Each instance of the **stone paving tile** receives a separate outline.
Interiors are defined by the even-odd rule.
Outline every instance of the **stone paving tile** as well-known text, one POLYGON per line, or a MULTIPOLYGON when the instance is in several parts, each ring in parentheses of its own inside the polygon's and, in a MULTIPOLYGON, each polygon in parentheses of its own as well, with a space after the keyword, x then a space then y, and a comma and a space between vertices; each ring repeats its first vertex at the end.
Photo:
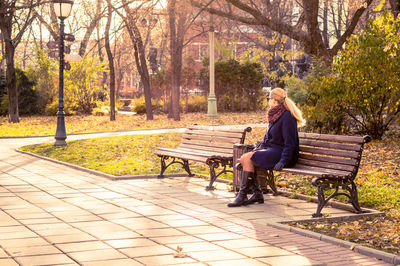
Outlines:
POLYGON ((238 249, 250 247, 264 247, 268 246, 267 244, 261 241, 254 239, 246 238, 244 239, 227 240, 223 241, 214 241, 215 244, 221 246, 225 248, 232 249, 238 249))
POLYGON ((104 242, 111 246, 118 249, 122 248, 141 247, 148 246, 152 246, 157 245, 157 242, 151 240, 147 238, 131 238, 129 239, 108 240, 104 242))
POLYGON ((202 221, 196 219, 191 218, 187 219, 174 220, 166 221, 163 222, 170 226, 180 228, 185 227, 200 226, 204 225, 208 225, 208 224, 202 221))
POLYGON ((239 248, 235 250, 237 252, 247 256, 255 258, 267 256, 277 256, 294 255, 294 254, 290 252, 280 248, 272 246, 265 246, 261 247, 255 247, 239 248))
POLYGON ((38 237, 35 237, 31 238, 25 238, 17 239, 1 240, 1 246, 4 248, 15 247, 19 247, 19 246, 23 247, 27 247, 38 246, 48 245, 49 243, 42 238, 38 237))
POLYGON ((149 205, 151 206, 140 206, 133 209, 133 211, 134 211, 145 216, 160 215, 172 214, 176 214, 176 212, 163 208, 157 206, 153 206, 149 205))
POLYGON ((138 247, 130 248, 119 249, 119 251, 132 258, 138 259, 136 258, 140 257, 152 256, 161 255, 169 255, 174 253, 175 251, 162 245, 155 245, 153 246, 138 247))
POLYGON ((5 266, 19 266, 19 264, 14 261, 16 260, 10 259, 4 259, 0 258, 0 265, 5 266))
POLYGON ((170 236, 174 236, 185 235, 185 233, 176 229, 172 228, 164 228, 162 229, 140 229, 134 230, 138 233, 142 235, 150 238, 153 237, 170 236))
POLYGON ((301 266, 305 265, 310 266, 323 266, 327 264, 323 263, 322 263, 318 261, 312 260, 302 256, 294 255, 291 255, 287 256, 281 256, 271 257, 259 258, 259 260, 273 266, 292 265, 301 266))
POLYGON ((19 220, 22 224, 27 225, 43 224, 54 223, 58 223, 62 222, 62 221, 54 217, 50 218, 46 218, 30 219, 21 219, 19 220))
POLYGON ((83 232, 78 229, 74 228, 67 228, 69 229, 63 228, 59 228, 61 229, 56 229, 38 230, 39 231, 34 230, 38 235, 46 237, 47 236, 56 236, 74 234, 79 234, 83 232))
POLYGON ((129 266, 135 266, 144 265, 132 259, 116 259, 114 260, 102 260, 96 261, 80 262, 82 265, 87 266, 129 266))
MULTIPOLYGON (((234 260, 218 261, 208 262, 209 265, 214 266, 245 266, 265 266, 266 264, 258 260, 254 259, 237 259, 239 260, 234 260)), ((282 266, 284 266, 283 264, 282 266)))
POLYGON ((228 232, 227 231, 223 229, 210 225, 203 225, 205 226, 200 226, 184 227, 178 228, 182 231, 188 234, 194 234, 192 235, 203 234, 224 233, 228 232))
POLYGON ((31 265, 49 265, 60 264, 75 263, 72 259, 67 256, 63 254, 56 254, 52 255, 45 255, 33 256, 15 257, 15 260, 22 265, 26 266, 31 265))
POLYGON ((157 237, 149 238, 152 240, 158 243, 163 244, 174 244, 178 245, 184 243, 200 242, 205 240, 192 236, 188 235, 183 235, 181 236, 173 236, 157 237))
POLYGON ((80 262, 91 261, 102 260, 123 259, 128 257, 114 249, 110 248, 107 249, 102 249, 90 250, 74 252, 68 252, 67 254, 77 261, 80 262))
POLYGON ((6 258, 10 257, 4 250, 0 248, 0 258, 6 258))
POLYGON ((173 265, 192 265, 192 263, 197 263, 197 261, 192 258, 188 257, 175 257, 172 255, 161 255, 159 256, 155 256, 143 257, 137 258, 137 260, 145 265, 173 265))
POLYGON ((181 248, 183 253, 191 252, 213 250, 219 250, 223 249, 223 248, 217 245, 213 244, 209 242, 204 241, 202 242, 189 243, 173 244, 166 245, 172 249, 177 250, 179 246, 181 248))
POLYGON ((64 232, 66 232, 71 229, 75 229, 70 225, 65 223, 63 223, 60 221, 57 223, 50 223, 34 224, 26 226, 30 229, 30 230, 38 232, 50 230, 64 230, 64 232))
POLYGON ((113 213, 99 214, 97 215, 103 219, 113 221, 113 222, 118 219, 130 218, 141 217, 141 215, 133 212, 131 211, 127 211, 125 210, 118 213, 113 213))
POLYGON ((19 232, 25 230, 27 230, 25 226, 19 225, 14 225, 10 226, 0 226, 0 234, 7 233, 14 233, 19 232))
POLYGON ((54 217, 50 214, 43 211, 41 211, 35 212, 34 210, 30 211, 23 209, 19 210, 12 210, 6 211, 16 219, 37 219, 48 218, 52 218, 54 217))
POLYGON ((81 232, 83 233, 73 234, 62 235, 48 236, 43 237, 48 241, 53 244, 65 243, 69 243, 86 241, 95 240, 95 238, 86 233, 85 233, 81 232))
POLYGON ((87 232, 91 235, 99 239, 108 240, 115 239, 119 239, 134 238, 139 237, 141 236, 137 233, 132 231, 127 230, 129 229, 121 230, 111 230, 100 228, 90 229, 88 228, 83 230, 87 232))
POLYGON ((21 230, 21 232, 17 232, 3 233, 0 234, 0 242, 2 242, 5 240, 16 239, 27 238, 36 237, 37 235, 33 232, 27 229, 23 229, 25 230, 21 230))
POLYGON ((131 218, 117 219, 113 220, 114 223, 122 225, 126 227, 134 230, 145 229, 156 229, 167 228, 171 227, 167 225, 153 220, 145 217, 134 217, 136 218, 131 218))
POLYGON ((101 241, 88 241, 86 242, 66 243, 56 244, 55 246, 61 250, 66 253, 70 252, 87 251, 93 250, 106 249, 110 248, 111 247, 101 241))
POLYGON ((238 239, 245 238, 244 236, 237 234, 228 232, 226 233, 221 233, 203 234, 198 234, 193 236, 209 241, 213 241, 226 240, 238 239))
POLYGON ((81 222, 92 221, 99 221, 103 220, 99 217, 95 215, 89 214, 90 215, 72 216, 67 216, 62 218, 63 221, 69 223, 81 222))
POLYGON ((248 257, 246 256, 232 251, 226 250, 220 249, 222 250, 206 251, 190 252, 186 252, 184 253, 195 259, 203 262, 218 261, 222 261, 238 259, 243 259, 248 257))
POLYGON ((50 245, 46 245, 44 246, 24 247, 14 247, 6 248, 6 250, 10 255, 14 257, 19 256, 25 256, 42 255, 57 254, 61 254, 61 251, 54 247, 50 245))

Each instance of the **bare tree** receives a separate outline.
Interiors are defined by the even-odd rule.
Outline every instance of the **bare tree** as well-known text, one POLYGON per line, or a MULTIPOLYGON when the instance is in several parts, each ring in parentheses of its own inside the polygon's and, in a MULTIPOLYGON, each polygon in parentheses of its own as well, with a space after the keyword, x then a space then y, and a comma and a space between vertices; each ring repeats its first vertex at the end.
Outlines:
POLYGON ((6 68, 6 76, 9 100, 8 113, 8 119, 10 122, 17 123, 19 122, 18 95, 16 84, 16 73, 14 61, 15 51, 22 38, 27 28, 37 16, 33 13, 34 8, 42 4, 43 0, 30 1, 4 0, 0 0, 0 29, 2 33, 3 42, 5 46, 6 68))
POLYGON ((169 32, 171 64, 171 92, 172 116, 176 122, 180 120, 180 108, 179 104, 180 94, 180 88, 182 65, 182 56, 184 37, 184 29, 186 20, 186 16, 182 14, 177 17, 176 16, 177 11, 176 0, 168 0, 168 10, 169 32))
POLYGON ((148 71, 146 58, 145 51, 145 47, 142 35, 137 24, 139 19, 138 14, 142 14, 146 12, 144 9, 140 10, 145 4, 149 5, 148 9, 152 9, 153 5, 152 5, 151 1, 143 1, 142 4, 132 9, 129 5, 131 3, 126 0, 122 0, 122 6, 118 7, 113 6, 113 8, 122 19, 124 22, 128 33, 134 48, 134 56, 137 69, 140 75, 144 93, 145 98, 146 114, 146 120, 153 120, 153 114, 151 100, 151 93, 150 76, 148 71), (124 10, 125 14, 121 13, 120 9, 124 10))
POLYGON ((285 1, 245 0, 224 0, 218 1, 219 5, 216 7, 210 7, 210 3, 216 0, 203 1, 191 0, 194 5, 211 13, 252 26, 264 26, 274 31, 285 35, 292 39, 297 41, 303 46, 306 53, 324 59, 327 63, 331 63, 333 57, 342 47, 348 37, 352 34, 356 27, 360 18, 364 12, 371 4, 374 0, 367 0, 356 8, 352 14, 351 19, 346 28, 337 39, 335 43, 331 46, 323 36, 323 30, 320 29, 320 23, 318 19, 320 14, 321 4, 319 0, 304 0, 298 1, 297 7, 300 14, 296 17, 298 21, 293 21, 293 17, 279 17, 276 8, 285 6, 289 0, 285 1))
POLYGON ((109 82, 110 86, 110 121, 115 121, 115 77, 114 58, 111 50, 110 43, 110 33, 109 35, 112 18, 113 8, 110 0, 107 0, 108 11, 107 20, 105 31, 105 47, 107 54, 110 73, 110 78, 109 82))

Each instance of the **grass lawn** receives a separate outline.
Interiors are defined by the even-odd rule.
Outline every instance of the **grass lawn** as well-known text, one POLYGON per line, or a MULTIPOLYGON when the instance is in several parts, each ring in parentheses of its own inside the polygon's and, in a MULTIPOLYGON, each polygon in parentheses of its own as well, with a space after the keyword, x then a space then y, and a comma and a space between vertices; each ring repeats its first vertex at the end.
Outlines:
MULTIPOLYGON (((116 121, 110 121, 109 116, 66 116, 65 121, 67 134, 90 133, 97 132, 120 131, 161 128, 167 128, 186 127, 194 123, 208 125, 213 125, 262 123, 265 122, 265 112, 251 112, 246 114, 234 113, 219 113, 217 118, 210 118, 204 113, 190 113, 181 115, 181 121, 176 121, 167 118, 167 115, 154 115, 154 120, 147 121, 145 115, 132 115, 116 114, 116 121)), ((27 136, 50 136, 55 134, 56 130, 57 118, 48 116, 36 116, 34 117, 20 117, 20 123, 9 123, 5 117, 0 117, 0 137, 27 136)))
MULTIPOLYGON (((371 207, 386 212, 387 216, 366 220, 362 220, 351 222, 320 222, 296 224, 292 225, 326 234, 350 241, 400 255, 400 140, 394 138, 386 141, 374 141, 365 147, 360 169, 356 180, 359 192, 359 199, 362 207, 371 207)), ((158 174, 160 170, 160 163, 158 157, 153 155, 152 151, 158 147, 174 147, 179 144, 180 134, 174 134, 126 136, 73 141, 69 141, 67 147, 54 147, 50 144, 28 146, 21 149, 78 165, 116 175, 158 174)), ((278 175, 277 185, 282 189, 302 194, 316 196, 316 191, 309 178, 303 176, 287 175, 278 175)), ((218 120, 210 120, 205 116, 197 116, 205 120, 195 121, 195 116, 189 118, 183 117, 182 121, 176 123, 163 117, 157 117, 155 123, 164 127, 173 127, 182 122, 182 126, 196 122, 200 124, 206 124, 212 121, 215 125, 218 120)), ((249 114, 250 120, 247 120, 248 113, 240 115, 234 114, 225 114, 218 119, 227 118, 222 123, 229 124, 236 124, 241 121, 252 123, 264 121, 263 114, 258 116, 253 114, 249 114)), ((265 129, 258 128, 249 133, 245 143, 254 143, 262 138, 265 129)), ((208 167, 203 164, 195 164, 191 167, 194 172, 208 174, 208 167)), ((168 168, 167 173, 184 173, 179 164, 172 168, 168 168)), ((145 128, 145 122, 141 128, 145 128)))

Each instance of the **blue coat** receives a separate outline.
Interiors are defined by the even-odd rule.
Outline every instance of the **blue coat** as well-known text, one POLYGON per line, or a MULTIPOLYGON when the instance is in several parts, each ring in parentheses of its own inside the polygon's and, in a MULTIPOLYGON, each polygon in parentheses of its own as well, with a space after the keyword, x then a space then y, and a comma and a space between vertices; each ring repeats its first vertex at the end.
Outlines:
POLYGON ((286 167, 292 166, 297 162, 299 154, 299 140, 297 126, 297 121, 287 109, 278 120, 274 123, 269 124, 262 144, 259 150, 255 151, 251 158, 252 161, 262 168, 267 169, 272 169, 279 161, 286 167))

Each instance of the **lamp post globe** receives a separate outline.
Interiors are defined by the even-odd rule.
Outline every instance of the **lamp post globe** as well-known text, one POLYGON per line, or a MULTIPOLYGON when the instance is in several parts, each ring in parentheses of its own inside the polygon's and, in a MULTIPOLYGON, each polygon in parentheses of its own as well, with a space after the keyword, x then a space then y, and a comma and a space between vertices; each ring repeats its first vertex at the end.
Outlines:
POLYGON ((57 118, 57 127, 55 136, 56 142, 55 140, 54 146, 63 146, 67 145, 66 140, 67 136, 66 135, 65 123, 64 100, 64 25, 65 27, 64 21, 70 14, 72 9, 73 1, 69 0, 51 0, 54 6, 54 10, 56 15, 60 20, 60 24, 59 51, 59 96, 57 118))

